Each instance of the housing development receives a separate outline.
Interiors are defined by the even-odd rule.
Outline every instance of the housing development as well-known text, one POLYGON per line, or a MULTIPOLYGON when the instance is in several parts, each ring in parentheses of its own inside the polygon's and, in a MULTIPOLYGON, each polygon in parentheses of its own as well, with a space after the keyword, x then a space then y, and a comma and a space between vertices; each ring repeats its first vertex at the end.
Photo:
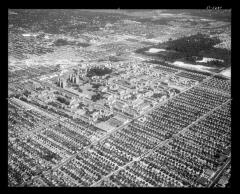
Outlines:
POLYGON ((201 10, 57 10, 9 10, 8 115, 8 187, 188 187, 230 187, 231 183, 231 23, 231 10, 221 10, 210 15, 201 10))

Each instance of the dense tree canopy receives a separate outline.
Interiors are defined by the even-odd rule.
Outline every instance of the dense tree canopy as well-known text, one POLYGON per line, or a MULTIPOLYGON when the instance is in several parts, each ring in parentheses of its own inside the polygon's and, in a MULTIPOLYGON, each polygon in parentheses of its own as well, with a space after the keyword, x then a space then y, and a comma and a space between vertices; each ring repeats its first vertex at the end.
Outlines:
POLYGON ((184 62, 193 64, 197 64, 196 60, 201 60, 203 57, 223 60, 222 62, 218 60, 209 61, 206 65, 219 68, 223 67, 227 67, 231 65, 231 51, 223 48, 215 48, 214 46, 222 42, 217 38, 212 38, 207 35, 198 33, 198 34, 186 37, 183 37, 175 40, 169 39, 169 41, 153 46, 160 49, 164 48, 166 50, 163 54, 162 52, 156 53, 147 53, 146 51, 152 47, 152 46, 139 49, 135 52, 139 53, 153 56, 157 59, 173 62, 179 60, 184 62))
POLYGON ((101 67, 103 68, 98 67, 95 67, 91 68, 89 71, 88 69, 87 76, 87 77, 100 76, 104 76, 104 75, 112 73, 112 70, 106 67, 101 67))

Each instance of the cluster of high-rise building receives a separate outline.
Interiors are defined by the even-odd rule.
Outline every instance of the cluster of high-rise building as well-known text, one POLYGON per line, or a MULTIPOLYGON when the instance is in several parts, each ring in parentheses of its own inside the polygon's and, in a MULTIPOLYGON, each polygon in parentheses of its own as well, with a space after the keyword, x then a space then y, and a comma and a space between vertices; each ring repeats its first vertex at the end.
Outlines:
POLYGON ((66 80, 63 78, 58 77, 57 83, 57 87, 58 86, 62 88, 65 88, 66 86, 66 80))
POLYGON ((77 72, 71 73, 69 74, 67 80, 65 77, 61 77, 59 74, 56 84, 58 84, 56 85, 62 88, 65 88, 67 84, 67 82, 69 82, 73 84, 79 84, 80 78, 79 80, 80 71, 78 68, 77 72))
POLYGON ((70 74, 68 79, 71 83, 78 84, 79 84, 79 70, 77 70, 77 73, 70 74))

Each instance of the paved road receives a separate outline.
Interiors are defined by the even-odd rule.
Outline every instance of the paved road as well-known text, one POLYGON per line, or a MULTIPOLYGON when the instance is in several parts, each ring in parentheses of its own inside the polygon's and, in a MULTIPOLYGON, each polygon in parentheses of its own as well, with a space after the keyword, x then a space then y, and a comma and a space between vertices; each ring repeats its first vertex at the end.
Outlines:
POLYGON ((206 187, 213 187, 215 184, 217 182, 224 171, 230 164, 231 160, 231 154, 228 159, 224 165, 222 167, 214 176, 212 179, 212 182, 206 187))
MULTIPOLYGON (((120 166, 118 170, 112 172, 101 179, 97 182, 92 185, 92 187, 97 186, 98 186, 101 181, 106 179, 112 175, 113 174, 115 174, 126 167, 132 164, 133 162, 138 161, 143 158, 148 156, 154 152, 154 150, 155 150, 164 145, 168 143, 171 138, 169 139, 167 139, 161 142, 153 148, 154 149, 149 150, 141 155, 138 159, 134 159, 128 163, 121 167, 120 166)), ((164 101, 151 109, 148 111, 143 114, 147 114, 154 110, 163 104, 167 102, 171 99, 174 98, 182 93, 187 91, 188 90, 209 80, 212 76, 211 77, 207 77, 203 82, 199 83, 198 84, 188 88, 176 95, 171 97, 165 101, 164 101)), ((224 105, 224 104, 228 102, 228 101, 213 109, 204 115, 199 118, 188 126, 183 129, 173 136, 175 136, 175 138, 178 134, 183 133, 189 129, 189 127, 193 125, 200 120, 204 118, 210 114, 215 110, 219 108, 224 105)), ((141 115, 137 118, 139 118, 143 115, 141 115)), ((135 119, 137 119, 136 117, 135 119)))
MULTIPOLYGON (((70 157, 53 168, 53 170, 55 170, 59 168, 68 162, 72 159, 76 157, 79 154, 90 148, 92 145, 96 145, 97 143, 102 141, 106 139, 112 134, 113 134, 117 131, 120 130, 126 126, 131 122, 134 120, 135 120, 146 114, 147 114, 151 111, 160 106, 164 103, 168 102, 167 101, 180 94, 180 93, 162 102, 158 105, 154 107, 148 111, 143 114, 138 116, 139 117, 136 117, 132 120, 119 127, 107 132, 103 137, 93 142, 88 146, 83 149, 70 157)), ((45 171, 47 172, 43 172, 43 174, 47 174, 51 172, 49 171, 45 171)), ((31 180, 34 180, 40 177, 41 176, 36 176, 38 177, 35 177, 31 180)), ((57 89, 59 89, 58 86, 57 89)), ((183 91, 184 92, 187 90, 183 91)))
MULTIPOLYGON (((126 126, 131 122, 129 121, 128 123, 124 124, 124 125, 114 129, 115 130, 112 130, 107 133, 101 138, 93 142, 89 145, 83 148, 83 149, 78 152, 74 154, 73 155, 62 162, 60 163, 51 170, 55 170, 59 168, 64 165, 71 160, 81 153, 89 149, 92 145, 96 145, 97 143, 102 141, 108 137, 115 132, 119 130, 120 130, 126 126)), ((42 175, 38 175, 40 176, 33 177, 28 183, 32 182, 33 180, 37 179, 42 175)), ((51 172, 50 170, 42 173, 45 174, 45 175, 50 173, 51 172)))
MULTIPOLYGON (((133 162, 141 160, 141 159, 146 157, 150 155, 156 150, 165 145, 172 139, 172 137, 170 138, 165 140, 161 142, 152 149, 147 151, 141 155, 141 156, 136 159, 136 158, 131 161, 118 169, 119 170, 114 171, 109 174, 105 176, 97 182, 90 186, 93 186, 91 187, 99 186, 99 183, 103 180, 105 180, 113 174, 115 174, 119 172, 120 170, 124 169, 128 166, 132 164, 133 162)), ((195 124, 201 120, 205 118, 209 115, 214 111, 220 108, 229 102, 231 100, 229 100, 211 110, 202 116, 197 119, 197 120, 193 122, 189 125, 177 133, 178 134, 173 135, 173 137, 177 137, 178 135, 186 132, 189 128, 190 127, 195 124)))
MULTIPOLYGON (((41 129, 57 123, 60 122, 64 122, 66 119, 60 117, 56 117, 46 112, 46 110, 43 110, 39 107, 34 106, 36 105, 29 104, 25 102, 15 98, 13 99, 11 100, 13 100, 23 105, 23 106, 29 108, 27 109, 31 109, 36 110, 36 111, 46 115, 47 116, 53 119, 53 120, 48 123, 44 124, 42 124, 39 126, 30 131, 27 131, 23 133, 23 134, 19 136, 21 138, 25 136, 33 134, 33 133, 38 131, 41 130, 41 129)), ((14 140, 15 138, 14 139, 10 139, 10 140, 14 140)))
MULTIPOLYGON (((109 137, 110 135, 119 130, 120 130, 129 124, 132 121, 130 121, 128 122, 122 126, 110 131, 107 133, 101 138, 93 142, 88 146, 83 149, 70 157, 66 160, 60 163, 60 164, 53 168, 55 171, 58 167, 59 168, 68 162, 82 152, 83 152, 88 149, 93 145, 97 144, 97 143, 102 141, 109 137)), ((154 110, 163 104, 166 103, 173 98, 174 98, 182 93, 187 91, 194 87, 195 87, 207 81, 213 77, 214 75, 208 77, 201 82, 196 85, 194 85, 184 90, 178 94, 169 98, 151 109, 143 114, 133 119, 134 120, 140 118, 140 117, 149 113, 153 110, 154 110)), ((122 167, 121 167, 116 171, 114 171, 97 182, 92 185, 93 186, 97 185, 99 182, 108 177, 112 175, 111 174, 115 173, 129 165, 133 162, 137 160, 139 160, 143 157, 146 157, 147 155, 152 153, 154 149, 157 149, 158 147, 163 145, 167 143, 169 141, 167 140, 164 141, 160 143, 151 150, 150 150, 139 157, 139 158, 128 163, 122 167)), ((43 174, 47 174, 51 172, 49 171, 45 172, 43 172, 43 174)), ((41 176, 36 176, 38 177, 35 177, 31 180, 39 178, 41 176)), ((56 87, 56 89, 61 89, 58 87, 56 87)), ((50 85, 46 84, 51 87, 53 86, 51 85, 50 85)), ((181 71, 179 71, 175 73, 179 73, 181 71)), ((65 90, 62 92, 66 92, 65 90)), ((184 127, 183 131, 185 129, 184 127)))

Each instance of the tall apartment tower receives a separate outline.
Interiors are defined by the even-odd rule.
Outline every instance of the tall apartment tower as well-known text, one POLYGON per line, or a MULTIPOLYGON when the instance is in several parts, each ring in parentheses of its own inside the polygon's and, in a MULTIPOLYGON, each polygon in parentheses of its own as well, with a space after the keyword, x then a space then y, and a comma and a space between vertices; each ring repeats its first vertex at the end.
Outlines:
POLYGON ((76 84, 79 84, 79 75, 77 75, 76 78, 76 84))
POLYGON ((58 76, 57 85, 58 86, 60 86, 60 82, 61 82, 60 76, 58 76))
POLYGON ((64 79, 60 79, 59 86, 59 87, 64 88, 66 87, 66 80, 64 79))
POLYGON ((65 88, 66 86, 66 80, 64 78, 62 81, 62 88, 65 88))

